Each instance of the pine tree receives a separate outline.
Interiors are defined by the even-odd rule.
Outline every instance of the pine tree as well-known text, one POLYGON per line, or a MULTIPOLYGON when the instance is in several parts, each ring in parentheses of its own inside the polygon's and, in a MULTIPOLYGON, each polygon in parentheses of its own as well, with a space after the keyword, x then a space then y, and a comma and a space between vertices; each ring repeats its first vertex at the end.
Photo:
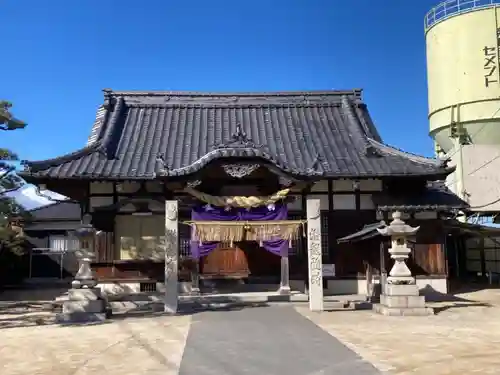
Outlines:
MULTIPOLYGON (((23 181, 15 173, 15 167, 11 163, 18 160, 18 155, 6 148, 0 148, 0 257, 3 250, 9 250, 15 253, 22 253, 23 249, 22 221, 29 216, 15 200, 5 195, 5 192, 18 189, 22 185, 23 181)), ((5 131, 12 131, 25 128, 27 124, 13 116, 10 111, 12 104, 6 101, 0 101, 0 130, 5 131)))

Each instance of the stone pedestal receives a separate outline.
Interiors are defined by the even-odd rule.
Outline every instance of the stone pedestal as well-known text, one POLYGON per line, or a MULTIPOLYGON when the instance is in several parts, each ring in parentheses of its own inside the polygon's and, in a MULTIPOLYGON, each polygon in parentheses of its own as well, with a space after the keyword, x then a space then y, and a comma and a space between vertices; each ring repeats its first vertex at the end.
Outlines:
POLYGON ((433 315, 434 313, 433 309, 426 306, 425 297, 420 295, 418 286, 415 284, 403 284, 399 285, 393 284, 387 284, 380 298, 380 304, 374 305, 373 309, 378 313, 390 316, 418 316, 433 315))
POLYGON ((60 323, 77 323, 100 322, 105 320, 107 316, 106 309, 106 300, 102 297, 100 288, 83 288, 79 289, 69 289, 68 300, 63 302, 63 306, 62 313, 57 315, 57 321, 60 323))

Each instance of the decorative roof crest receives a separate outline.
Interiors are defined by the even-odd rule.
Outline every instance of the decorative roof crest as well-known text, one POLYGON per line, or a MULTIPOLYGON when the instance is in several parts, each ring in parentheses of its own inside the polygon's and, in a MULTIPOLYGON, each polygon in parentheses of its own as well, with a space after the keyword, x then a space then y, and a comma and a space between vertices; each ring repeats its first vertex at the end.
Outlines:
POLYGON ((264 147, 263 145, 259 145, 254 142, 241 127, 241 124, 237 123, 236 130, 231 136, 231 140, 227 143, 222 144, 215 147, 216 149, 235 148, 247 148, 260 149, 264 147))
POLYGON ((155 165, 156 173, 157 173, 161 176, 167 176, 168 174, 169 168, 166 164, 165 158, 163 153, 161 153, 156 156, 155 165))

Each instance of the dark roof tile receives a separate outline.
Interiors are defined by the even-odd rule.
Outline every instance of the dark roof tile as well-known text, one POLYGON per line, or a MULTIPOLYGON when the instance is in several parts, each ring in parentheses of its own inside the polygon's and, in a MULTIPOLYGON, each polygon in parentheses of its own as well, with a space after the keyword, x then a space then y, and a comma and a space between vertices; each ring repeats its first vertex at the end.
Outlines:
POLYGON ((182 176, 195 172, 213 160, 224 157, 261 158, 289 173, 301 177, 359 177, 419 175, 440 178, 451 172, 440 161, 406 153, 384 144, 377 131, 361 98, 361 90, 312 92, 266 93, 113 92, 107 89, 105 106, 107 113, 98 112, 104 120, 93 128, 93 142, 88 146, 69 155, 49 160, 26 163, 27 171, 22 174, 28 176, 56 178, 83 178, 152 179, 159 175, 182 176))

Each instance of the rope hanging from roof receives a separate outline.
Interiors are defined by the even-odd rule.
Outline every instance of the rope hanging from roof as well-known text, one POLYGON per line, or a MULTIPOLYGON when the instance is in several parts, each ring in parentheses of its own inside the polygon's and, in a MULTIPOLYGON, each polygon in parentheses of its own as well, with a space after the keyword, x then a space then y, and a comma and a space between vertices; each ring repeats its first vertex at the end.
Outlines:
POLYGON ((185 191, 201 201, 213 206, 224 207, 252 208, 273 205, 278 201, 284 199, 289 193, 290 189, 283 189, 269 196, 260 197, 254 196, 215 196, 201 192, 192 188, 186 187, 185 191))

